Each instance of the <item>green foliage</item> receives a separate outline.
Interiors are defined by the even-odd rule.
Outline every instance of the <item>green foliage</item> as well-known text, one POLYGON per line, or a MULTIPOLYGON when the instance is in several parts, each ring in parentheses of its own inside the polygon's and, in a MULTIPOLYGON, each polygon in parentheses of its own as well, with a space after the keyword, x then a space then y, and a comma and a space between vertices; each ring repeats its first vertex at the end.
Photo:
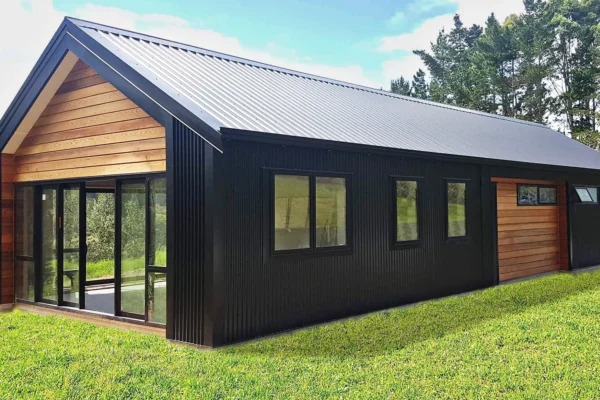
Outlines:
POLYGON ((420 49, 414 51, 426 66, 429 73, 428 90, 422 90, 423 83, 427 84, 424 75, 410 85, 403 80, 392 82, 392 91, 435 101, 545 124, 550 124, 596 150, 600 149, 599 128, 596 124, 600 94, 600 0, 524 0, 525 11, 518 15, 511 15, 502 23, 493 14, 488 17, 482 29, 478 24, 466 29, 459 16, 455 15, 453 28, 447 32, 442 29, 429 51, 420 49))
POLYGON ((113 398, 117 399, 230 398, 248 399, 281 398, 305 399, 312 398, 534 398, 538 399, 597 398, 600 378, 597 372, 600 361, 600 272, 573 275, 565 273, 496 287, 475 293, 378 313, 223 349, 204 351, 171 343, 159 337, 97 326, 60 317, 27 314, 19 311, 0 314, 0 398, 14 399, 113 398))

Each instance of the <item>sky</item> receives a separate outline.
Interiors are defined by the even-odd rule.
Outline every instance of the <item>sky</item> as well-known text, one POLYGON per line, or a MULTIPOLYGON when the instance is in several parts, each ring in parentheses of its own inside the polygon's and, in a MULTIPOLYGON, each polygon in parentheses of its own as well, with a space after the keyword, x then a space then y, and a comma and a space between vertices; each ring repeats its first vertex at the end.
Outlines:
POLYGON ((451 29, 453 15, 458 13, 465 24, 483 24, 488 15, 494 12, 500 21, 511 14, 523 11, 522 0, 282 0, 90 0, 0 0, 0 15, 4 16, 0 28, 0 115, 3 114, 65 16, 70 16, 141 32, 233 55, 322 76, 376 88, 389 89, 390 80, 402 76, 411 78, 418 68, 425 69, 419 58, 412 54, 412 50, 427 49, 442 28, 451 29))

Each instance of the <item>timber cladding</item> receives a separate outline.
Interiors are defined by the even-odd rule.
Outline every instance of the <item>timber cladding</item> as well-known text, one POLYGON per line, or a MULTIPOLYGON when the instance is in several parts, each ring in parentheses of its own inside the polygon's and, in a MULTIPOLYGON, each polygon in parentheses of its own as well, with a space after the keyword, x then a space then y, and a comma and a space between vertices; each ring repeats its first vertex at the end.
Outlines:
POLYGON ((1 169, 2 191, 1 195, 2 199, 2 205, 1 250, 0 293, 1 294, 0 303, 13 303, 14 287, 13 283, 14 279, 13 256, 13 217, 14 207, 13 209, 14 199, 13 183, 14 175, 14 156, 7 154, 0 155, 1 169))
POLYGON ((493 178, 497 185, 498 260, 500 281, 519 278, 568 268, 569 263, 567 243, 566 185, 562 182, 536 181, 515 179, 493 178), (517 184, 550 185, 557 187, 557 205, 529 206, 517 206, 517 184))
POLYGON ((84 63, 79 60, 45 109, 15 154, 15 182, 39 181, 143 173, 166 171, 165 129, 144 111, 84 63))

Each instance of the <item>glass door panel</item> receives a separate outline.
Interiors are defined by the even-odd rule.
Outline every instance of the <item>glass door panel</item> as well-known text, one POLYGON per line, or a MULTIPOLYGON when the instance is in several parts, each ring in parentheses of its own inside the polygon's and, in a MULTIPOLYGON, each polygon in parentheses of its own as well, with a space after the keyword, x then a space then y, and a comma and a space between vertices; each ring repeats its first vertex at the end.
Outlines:
POLYGON ((85 309, 115 315, 115 184, 114 180, 94 182, 86 182, 86 236, 85 275, 85 309))
POLYGON ((120 207, 121 215, 121 245, 120 292, 121 314, 143 319, 146 313, 145 299, 146 241, 146 186, 144 181, 123 181, 121 185, 120 207))
POLYGON ((62 190, 62 216, 59 216, 59 229, 62 228, 62 301, 66 304, 78 307, 80 295, 79 291, 80 283, 80 256, 81 252, 80 245, 80 204, 81 200, 80 195, 80 187, 79 186, 64 187, 62 190))
POLYGON ((15 256, 15 290, 16 298, 31 301, 35 301, 35 291, 34 252, 33 247, 34 237, 34 206, 35 192, 34 187, 30 186, 24 187, 17 187, 15 191, 15 242, 14 246, 15 256))
POLYGON ((56 227, 57 215, 57 189, 53 187, 42 187, 42 203, 41 210, 42 214, 41 223, 42 227, 41 266, 41 296, 42 300, 53 302, 58 302, 58 285, 57 278, 58 272, 57 253, 56 249, 57 241, 57 231, 56 227))

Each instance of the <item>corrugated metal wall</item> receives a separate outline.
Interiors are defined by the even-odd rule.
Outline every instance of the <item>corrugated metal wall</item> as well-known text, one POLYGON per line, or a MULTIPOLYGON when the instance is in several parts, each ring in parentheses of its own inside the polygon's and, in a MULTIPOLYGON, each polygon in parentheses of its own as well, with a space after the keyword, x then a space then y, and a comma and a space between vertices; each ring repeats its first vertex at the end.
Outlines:
POLYGON ((168 258, 168 314, 168 333, 171 339, 199 344, 203 342, 204 280, 204 254, 202 245, 204 233, 204 205, 203 201, 204 187, 204 143, 202 139, 175 119, 171 132, 173 136, 167 135, 167 152, 169 195, 168 202, 168 258))
POLYGON ((480 181, 479 167, 472 164, 449 163, 414 159, 232 141, 226 141, 224 157, 226 211, 225 218, 226 230, 224 273, 226 296, 225 305, 224 342, 232 342, 314 323, 473 289, 492 284, 491 274, 482 268, 480 181), (263 171, 264 167, 352 173, 351 201, 353 214, 353 252, 348 255, 293 257, 269 257, 269 241, 264 206, 267 186, 263 171), (421 176, 425 178, 421 193, 424 198, 422 248, 390 250, 390 175, 421 176), (466 243, 449 243, 445 236, 445 178, 469 179, 467 215, 469 239, 466 243))
POLYGON ((573 187, 569 187, 571 200, 570 225, 573 233, 571 239, 572 269, 576 269, 600 265, 600 229, 598 229, 598 223, 600 223, 600 206, 595 204, 584 204, 576 202, 577 196, 573 187))

